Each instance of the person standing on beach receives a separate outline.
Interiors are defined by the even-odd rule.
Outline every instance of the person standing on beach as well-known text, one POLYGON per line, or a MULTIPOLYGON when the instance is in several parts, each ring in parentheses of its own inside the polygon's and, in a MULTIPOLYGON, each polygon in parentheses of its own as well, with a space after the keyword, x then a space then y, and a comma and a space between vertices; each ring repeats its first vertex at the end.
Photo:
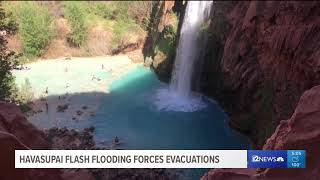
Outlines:
POLYGON ((48 115, 48 103, 46 101, 46 112, 48 115))
POLYGON ((45 92, 48 96, 48 87, 46 87, 46 90, 45 92))

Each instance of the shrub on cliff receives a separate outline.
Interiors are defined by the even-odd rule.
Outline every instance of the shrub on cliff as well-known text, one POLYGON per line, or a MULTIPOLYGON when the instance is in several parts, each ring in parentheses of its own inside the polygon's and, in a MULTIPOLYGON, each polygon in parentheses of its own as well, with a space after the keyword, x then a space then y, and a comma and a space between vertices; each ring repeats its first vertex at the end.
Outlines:
POLYGON ((113 33, 112 46, 113 48, 117 48, 117 47, 130 42, 131 39, 137 39, 142 35, 143 29, 132 20, 131 19, 123 20, 121 19, 116 21, 113 27, 113 33))
POLYGON ((32 102, 32 101, 34 97, 34 93, 32 91, 32 87, 30 83, 29 79, 26 78, 24 83, 22 84, 21 85, 21 86, 18 91, 16 98, 17 101, 22 104, 27 104, 31 102, 32 102))
POLYGON ((13 34, 16 30, 16 24, 9 19, 6 15, 3 9, 0 6, 0 100, 8 100, 11 95, 14 88, 14 78, 11 73, 10 71, 14 68, 17 63, 15 60, 15 56, 13 52, 7 50, 7 42, 5 38, 7 34, 13 34))
POLYGON ((136 42, 139 37, 143 36, 144 31, 143 29, 145 25, 146 18, 151 10, 151 2, 143 2, 116 1, 112 2, 96 2, 88 5, 89 9, 88 14, 90 18, 91 22, 97 20, 93 17, 100 17, 99 21, 103 20, 108 30, 111 29, 113 34, 112 39, 112 48, 118 48, 119 46, 133 42, 136 42))
POLYGON ((73 45, 79 47, 84 44, 87 39, 88 35, 88 30, 85 22, 85 18, 87 13, 86 4, 88 2, 73 2, 69 1, 71 2, 65 2, 65 12, 66 18, 67 18, 71 28, 71 32, 68 37, 68 42, 73 45))
POLYGON ((6 9, 14 14, 14 16, 19 25, 19 31, 21 38, 25 54, 31 56, 39 56, 43 53, 45 48, 50 41, 53 35, 53 30, 52 25, 53 19, 50 13, 48 8, 45 6, 41 6, 34 2, 21 2, 13 7, 7 7, 6 9))
POLYGON ((90 12, 96 15, 106 19, 113 19, 115 18, 114 13, 114 6, 113 6, 109 3, 110 4, 106 4, 105 2, 98 2, 96 3, 92 6, 91 7, 90 12))

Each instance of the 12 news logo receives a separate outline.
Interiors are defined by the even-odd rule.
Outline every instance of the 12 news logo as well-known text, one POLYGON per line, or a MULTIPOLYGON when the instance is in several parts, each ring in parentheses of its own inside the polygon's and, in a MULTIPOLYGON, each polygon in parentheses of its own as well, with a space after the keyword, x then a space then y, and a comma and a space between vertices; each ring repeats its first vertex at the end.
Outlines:
POLYGON ((305 168, 305 150, 253 150, 249 150, 248 153, 248 167, 251 168, 305 168))
POLYGON ((256 155, 252 156, 252 162, 261 162, 259 161, 265 162, 269 162, 267 161, 274 162, 284 162, 284 158, 282 157, 260 157, 256 155))

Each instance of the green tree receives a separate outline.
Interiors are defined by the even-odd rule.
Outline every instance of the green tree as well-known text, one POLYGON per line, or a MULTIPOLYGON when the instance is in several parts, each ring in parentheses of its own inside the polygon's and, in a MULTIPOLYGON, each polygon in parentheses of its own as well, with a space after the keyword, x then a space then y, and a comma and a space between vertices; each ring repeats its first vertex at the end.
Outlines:
POLYGON ((51 27, 53 20, 52 16, 48 8, 44 6, 39 5, 34 2, 20 2, 17 6, 15 11, 17 19, 19 25, 19 29, 24 49, 26 55, 33 56, 39 56, 43 53, 45 48, 50 41, 53 35, 53 30, 51 27))
POLYGON ((0 100, 8 100, 11 95, 14 88, 14 77, 12 76, 11 71, 17 64, 14 52, 9 51, 7 48, 6 34, 11 34, 15 33, 16 29, 17 29, 16 24, 8 19, 3 9, 0 4, 0 100))
POLYGON ((85 8, 86 6, 82 3, 87 3, 85 2, 71 2, 71 1, 65 3, 65 13, 69 23, 71 27, 71 33, 68 38, 68 42, 75 46, 79 47, 87 40, 88 32, 87 25, 86 27, 85 21, 86 13, 87 9, 85 8))
POLYGON ((34 98, 34 93, 33 93, 31 84, 29 80, 30 79, 25 78, 25 82, 23 83, 19 89, 17 94, 16 95, 15 100, 20 104, 27 104, 31 103, 34 98))

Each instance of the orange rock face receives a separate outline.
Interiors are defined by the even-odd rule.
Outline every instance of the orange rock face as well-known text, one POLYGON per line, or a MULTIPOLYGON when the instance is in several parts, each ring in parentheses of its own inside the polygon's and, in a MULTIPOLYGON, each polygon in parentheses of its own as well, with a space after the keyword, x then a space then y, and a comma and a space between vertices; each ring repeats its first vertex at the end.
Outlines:
POLYGON ((44 138, 44 134, 35 127, 29 122, 28 121, 17 106, 13 104, 11 104, 0 102, 0 131, 6 132, 12 134, 24 144, 28 147, 32 149, 49 149, 49 145, 47 143, 44 138))
POLYGON ((28 121, 16 105, 0 102, 0 173, 0 180, 44 180, 42 179, 50 180, 61 180, 60 171, 56 169, 14 169, 15 155, 14 150, 35 149, 49 149, 49 144, 45 140, 42 132, 40 131, 30 123, 28 121))

